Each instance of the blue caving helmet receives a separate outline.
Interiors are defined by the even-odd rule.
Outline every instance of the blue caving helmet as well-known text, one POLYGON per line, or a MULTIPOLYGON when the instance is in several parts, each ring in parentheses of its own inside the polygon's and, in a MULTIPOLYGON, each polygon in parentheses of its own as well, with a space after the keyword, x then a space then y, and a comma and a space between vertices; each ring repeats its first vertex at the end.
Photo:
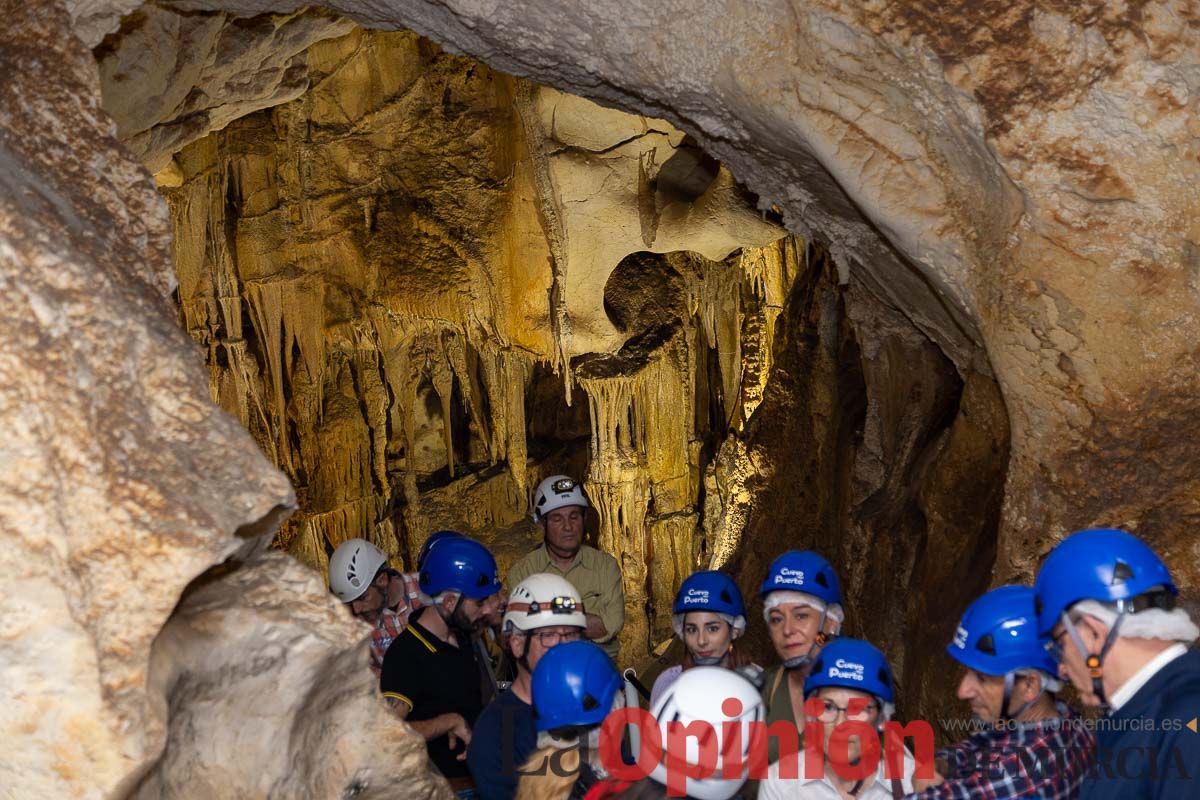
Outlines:
POLYGON ((770 565, 767 576, 760 589, 760 595, 764 597, 773 591, 782 590, 800 591, 815 596, 827 604, 841 604, 842 600, 839 581, 835 572, 829 562, 816 552, 792 550, 777 557, 770 565))
POLYGON ((1037 574, 1034 587, 1039 633, 1047 636, 1062 619, 1062 615, 1075 603, 1087 599, 1109 602, 1130 600, 1154 589, 1162 589, 1172 595, 1177 595, 1177 589, 1166 566, 1150 547, 1133 535, 1119 529, 1102 528, 1079 531, 1068 536, 1051 551, 1037 574))
POLYGON ((1173 609, 1178 591, 1164 562, 1140 539, 1122 530, 1109 528, 1081 530, 1068 536, 1050 552, 1038 573, 1034 584, 1035 602, 1039 632, 1047 637, 1061 621, 1083 658, 1092 682, 1092 690, 1103 706, 1108 704, 1103 684, 1103 665, 1105 657, 1115 642, 1125 616, 1149 608, 1173 609), (1116 605, 1117 616, 1099 652, 1088 653, 1076 628, 1066 615, 1071 606, 1083 600, 1093 600, 1116 605))
POLYGON ((586 641, 573 641, 560 644, 550 649, 539 659, 532 676, 531 690, 537 731, 551 731, 563 728, 595 726, 601 724, 612 709, 615 697, 622 688, 624 682, 606 653, 596 644, 586 641))
POLYGON ((463 537, 464 534, 451 530, 440 530, 431 534, 422 545, 417 558, 417 571, 420 572, 423 568, 430 551, 438 542, 457 537, 463 537))
POLYGON ((1054 676, 1058 668, 1046 649, 1047 638, 1039 635, 1034 606, 1034 590, 1026 586, 1008 585, 987 592, 972 603, 963 615, 952 641, 946 649, 953 658, 968 668, 985 675, 1001 676, 1018 669, 1037 669, 1054 676))
POLYGON ((684 614, 695 611, 706 611, 736 618, 742 616, 744 625, 745 608, 741 594, 734 580, 725 573, 713 570, 694 573, 684 580, 676 596, 672 609, 674 614, 684 614))
POLYGON ((465 536, 456 538, 444 537, 436 547, 430 549, 424 566, 419 572, 419 587, 432 597, 447 591, 458 591, 465 597, 476 600, 482 600, 501 591, 501 584, 495 559, 485 546, 465 536))
POLYGON ((894 681, 890 667, 885 656, 878 648, 863 640, 848 638, 838 638, 825 646, 817 657, 812 670, 804 685, 805 698, 820 688, 829 687, 849 688, 869 693, 884 703, 894 703, 894 681))

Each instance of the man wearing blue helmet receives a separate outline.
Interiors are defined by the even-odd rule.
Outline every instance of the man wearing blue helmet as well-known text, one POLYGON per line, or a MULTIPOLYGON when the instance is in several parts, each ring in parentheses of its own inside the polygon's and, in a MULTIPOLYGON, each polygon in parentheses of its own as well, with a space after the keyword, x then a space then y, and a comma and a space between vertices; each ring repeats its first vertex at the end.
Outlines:
POLYGON ((623 706, 623 681, 612 662, 601 647, 589 641, 572 641, 557 645, 544 654, 532 672, 531 691, 539 747, 522 769, 516 797, 559 798, 582 798, 597 780, 608 777, 602 761, 599 734, 606 717, 613 711, 623 706))
POLYGON ((1034 591, 1040 633, 1051 636, 1050 650, 1059 664, 1059 674, 1071 680, 1085 704, 1103 707, 1108 715, 1097 727, 1096 765, 1084 783, 1080 796, 1086 800, 1195 797, 1200 783, 1200 735, 1195 732, 1200 705, 1200 652, 1190 648, 1200 631, 1186 612, 1176 607, 1177 589, 1165 564, 1142 540, 1118 529, 1089 529, 1072 534, 1053 549, 1037 574, 1034 591))
MULTIPOLYGON (((839 579, 828 561, 813 551, 794 551, 783 554, 774 560, 760 589, 768 631, 781 664, 767 671, 764 677, 763 699, 768 711, 767 722, 788 721, 802 731, 804 726, 803 705, 805 680, 822 647, 839 634, 844 618, 839 579)), ((773 736, 768 745, 769 760, 773 762, 778 758, 778 742, 773 736)))
POLYGON ((1055 702, 1057 666, 1046 651, 1046 639, 1038 635, 1033 589, 1020 586, 1004 586, 984 594, 966 610, 946 651, 967 670, 958 685, 958 697, 967 702, 981 729, 962 742, 938 753, 938 761, 946 765, 946 780, 919 793, 920 800, 947 800, 1031 798, 1046 800, 1070 800, 1076 797, 1093 755, 1094 739, 1078 717, 1064 704, 1055 702))
POLYGON ((476 798, 477 794, 465 760, 465 748, 471 737, 471 728, 484 705, 487 679, 472 639, 499 605, 500 586, 496 561, 482 544, 464 536, 444 539, 431 549, 419 574, 420 588, 432 598, 432 604, 410 618, 408 626, 391 644, 384 659, 379 688, 396 710, 426 741, 431 760, 462 798, 476 798))
POLYGON ((882 756, 867 777, 854 778, 847 767, 857 766, 866 748, 859 736, 851 734, 846 738, 844 753, 831 746, 835 731, 845 721, 862 724, 859 729, 871 728, 878 736, 894 712, 895 695, 892 671, 883 653, 866 641, 848 638, 839 638, 828 643, 814 661, 804 687, 805 699, 817 698, 821 710, 816 719, 824 738, 822 750, 825 761, 822 775, 807 774, 808 760, 803 752, 786 754, 788 759, 796 758, 796 778, 789 778, 793 765, 778 761, 772 764, 759 792, 759 800, 838 800, 849 797, 859 800, 892 800, 913 791, 912 777, 916 762, 906 748, 903 756, 902 775, 891 775, 882 756))
POLYGON ((683 642, 685 651, 682 664, 670 667, 660 674, 652 687, 650 705, 654 706, 661 695, 685 670, 695 666, 720 666, 731 670, 748 665, 750 660, 736 649, 735 641, 745 632, 746 624, 744 605, 740 591, 731 577, 719 571, 701 571, 693 574, 683 581, 673 604, 673 626, 676 634, 683 642))

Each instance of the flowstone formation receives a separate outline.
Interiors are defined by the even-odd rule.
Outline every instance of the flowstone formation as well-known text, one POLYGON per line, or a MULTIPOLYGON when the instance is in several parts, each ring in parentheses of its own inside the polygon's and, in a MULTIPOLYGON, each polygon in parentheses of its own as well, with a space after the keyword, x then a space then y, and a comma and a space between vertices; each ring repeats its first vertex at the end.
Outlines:
MULTIPOLYGON (((1177 570, 1190 598, 1197 582, 1200 479, 1194 467, 1198 378, 1197 173, 1197 16, 1183 0, 1116 5, 1023 0, 986 16, 972 3, 877 5, 823 0, 797 7, 782 0, 670 4, 541 0, 484 7, 462 0, 390 7, 338 0, 329 7, 374 28, 408 27, 515 74, 667 119, 683 128, 762 198, 779 206, 790 230, 827 240, 840 267, 869 281, 950 357, 960 373, 992 372, 1003 393, 1012 435, 1012 455, 1006 477, 997 579, 1027 578, 1048 547, 1066 531, 1095 523, 1124 524, 1153 541, 1177 570), (663 47, 663 30, 677 46, 663 47)), ((290 11, 293 3, 274 0, 188 0, 185 8, 235 8, 243 14, 290 11)))
MULTIPOLYGON (((668 608, 675 585, 701 563, 700 476, 720 436, 746 419, 762 392, 771 355, 771 330, 789 285, 803 267, 796 242, 760 213, 729 173, 669 124, 619 112, 494 72, 477 62, 447 54, 413 34, 356 32, 309 47, 301 98, 240 120, 167 156, 149 154, 173 211, 179 305, 184 326, 207 352, 212 398, 243 422, 296 487, 300 509, 281 530, 280 545, 324 574, 327 551, 353 535, 371 539, 401 563, 437 528, 454 527, 490 541, 503 567, 537 543, 527 519, 529 487, 553 468, 583 474, 598 515, 598 545, 621 558, 630 618, 622 637, 635 660, 671 634, 668 608), (530 421, 577 406, 568 427, 536 436, 530 421), (556 373, 559 389, 547 392, 547 373, 556 373)), ((109 94, 122 113, 162 113, 165 104, 132 103, 123 89, 154 65, 127 52, 156 31, 214 26, 218 42, 232 35, 224 18, 210 24, 194 14, 169 25, 160 8, 130 21, 98 51, 109 94)), ((178 121, 126 118, 135 149, 166 140, 178 121)), ((186 63, 162 79, 176 96, 209 96, 174 84, 194 78, 186 63)), ((251 36, 273 36, 297 22, 291 18, 247 24, 251 36)))

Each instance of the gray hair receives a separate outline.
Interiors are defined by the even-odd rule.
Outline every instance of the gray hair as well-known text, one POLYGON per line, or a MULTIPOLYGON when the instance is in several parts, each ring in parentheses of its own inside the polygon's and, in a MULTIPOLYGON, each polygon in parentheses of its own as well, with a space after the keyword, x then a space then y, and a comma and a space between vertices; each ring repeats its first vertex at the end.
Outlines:
MULTIPOLYGON (((1200 637, 1200 630, 1185 610, 1181 608, 1169 610, 1158 608, 1149 608, 1135 613, 1127 614, 1121 624, 1118 637, 1125 638, 1156 639, 1189 643, 1200 637)), ((1119 614, 1113 605, 1094 600, 1082 600, 1071 608, 1071 615, 1088 615, 1098 620, 1111 630, 1119 614)))

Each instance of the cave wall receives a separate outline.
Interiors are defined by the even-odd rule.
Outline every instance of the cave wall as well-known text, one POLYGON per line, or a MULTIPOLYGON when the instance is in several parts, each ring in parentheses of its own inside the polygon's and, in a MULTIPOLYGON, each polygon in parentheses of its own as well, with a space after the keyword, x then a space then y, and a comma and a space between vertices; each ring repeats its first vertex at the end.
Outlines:
MULTIPOLYGON (((448 526, 475 534, 493 546, 503 570, 539 540, 528 518, 528 493, 543 475, 564 469, 586 477, 599 546, 623 560, 629 616, 623 639, 635 659, 672 633, 666 608, 680 579, 701 564, 700 477, 717 437, 746 419, 765 381, 773 323, 789 283, 801 269, 794 241, 761 215, 727 171, 666 123, 614 111, 492 71, 411 34, 357 31, 313 44, 306 54, 303 97, 241 119, 184 147, 157 173, 172 210, 181 320, 207 355, 213 399, 241 420, 296 487, 299 511, 282 526, 277 544, 324 574, 328 552, 352 535, 371 539, 403 565, 431 531, 448 526), (530 425, 555 416, 574 416, 573 432, 541 437, 530 425), (697 425, 695 373, 716 360, 704 392, 705 413, 697 425), (546 370, 557 374, 561 390, 545 392, 546 370)), ((121 93, 135 74, 126 50, 165 25, 134 20, 96 52, 118 108, 134 108, 121 93)), ((287 26, 279 20, 244 25, 255 36, 287 26)), ((177 27, 203 25, 194 15, 177 27)))
MULTIPOLYGON (((644 3, 539 0, 493 7, 457 0, 391 7, 340 0, 328 5, 370 27, 407 27, 506 71, 669 120, 690 134, 764 200, 780 207, 790 231, 829 243, 842 270, 864 272, 964 373, 992 372, 1003 392, 1012 436, 996 580, 1029 578, 1039 558, 1067 531, 1093 524, 1120 524, 1142 533, 1165 553, 1193 598, 1200 545, 1192 534, 1200 509, 1190 444, 1196 435, 1198 302, 1196 254, 1197 78, 1194 69, 1200 20, 1184 0, 1160 0, 1129 5, 1023 0, 990 14, 962 1, 930 7, 823 0, 798 6, 784 2, 644 3), (676 41, 703 45, 662 47, 664 30, 676 41)), ((246 14, 294 10, 291 0, 187 0, 180 8, 224 8, 246 14)))
POLYGON ((404 780, 415 795, 449 796, 446 786, 427 773, 422 743, 384 709, 361 666, 367 658, 361 625, 351 622, 310 571, 274 559, 267 551, 279 521, 296 504, 293 490, 236 420, 212 404, 203 363, 177 322, 171 297, 170 217, 149 173, 118 143, 112 121, 101 109, 95 60, 69 33, 71 20, 60 6, 0 2, 6 24, 0 45, 0 223, 0 280, 9 302, 0 325, 0 415, 5 433, 0 445, 0 615, 4 756, 0 761, 0 785, 9 797, 128 797, 162 754, 170 735, 190 768, 174 773, 188 796, 278 796, 343 797, 353 787, 372 797, 404 780), (192 713, 207 719, 214 688, 227 702, 241 700, 205 744, 214 745, 234 727, 243 734, 237 751, 211 759, 198 735, 175 737, 171 725, 192 713), (318 777, 296 764, 296 751, 280 745, 294 731, 298 747, 321 733, 357 729, 317 762, 318 777), (218 640, 199 658, 194 640, 186 654, 172 647, 163 627, 180 618, 218 640), (245 654, 266 648, 273 657, 245 662, 245 654), (287 614, 264 612, 283 605, 287 614))

